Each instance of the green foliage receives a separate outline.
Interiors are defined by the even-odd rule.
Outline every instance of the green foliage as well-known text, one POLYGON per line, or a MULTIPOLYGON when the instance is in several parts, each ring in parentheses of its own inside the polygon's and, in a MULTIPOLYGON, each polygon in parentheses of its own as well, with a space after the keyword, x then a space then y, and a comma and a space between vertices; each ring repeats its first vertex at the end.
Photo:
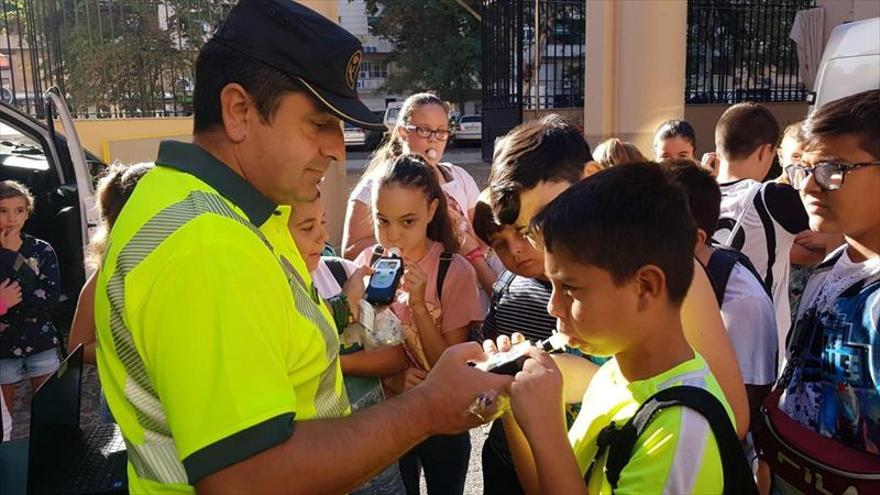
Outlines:
MULTIPOLYGON (((461 0, 366 0, 367 11, 370 16, 377 16, 377 21, 370 26, 371 33, 389 40, 396 47, 390 61, 393 65, 385 85, 387 91, 405 94, 425 90, 435 91, 441 98, 461 104, 465 101, 478 98, 479 76, 481 65, 481 27, 479 21, 461 5, 461 0)), ((478 13, 481 7, 478 0, 462 0, 478 13)))
POLYGON ((184 0, 64 0, 56 3, 56 8, 36 12, 44 16, 46 22, 37 24, 48 27, 41 35, 50 40, 57 37, 63 68, 63 83, 71 106, 82 110, 96 109, 100 112, 112 111, 128 116, 144 116, 162 114, 177 104, 177 108, 187 105, 192 87, 194 63, 198 50, 233 5, 235 0, 199 2, 184 0))

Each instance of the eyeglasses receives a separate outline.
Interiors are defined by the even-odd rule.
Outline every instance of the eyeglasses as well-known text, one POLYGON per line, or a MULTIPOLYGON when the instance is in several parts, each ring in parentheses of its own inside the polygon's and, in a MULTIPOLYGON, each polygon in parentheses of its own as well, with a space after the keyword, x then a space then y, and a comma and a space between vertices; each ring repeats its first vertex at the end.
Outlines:
POLYGON ((809 177, 814 176, 817 184, 820 188, 826 191, 831 191, 839 189, 843 186, 846 174, 856 169, 866 167, 880 165, 880 160, 876 161, 852 164, 828 162, 821 162, 812 167, 806 167, 802 165, 790 165, 784 168, 792 187, 798 190, 803 190, 809 177))
POLYGON ((412 125, 407 125, 403 128, 409 132, 415 132, 420 138, 430 138, 433 134, 438 141, 447 141, 452 133, 449 130, 441 129, 434 130, 424 127, 412 125))

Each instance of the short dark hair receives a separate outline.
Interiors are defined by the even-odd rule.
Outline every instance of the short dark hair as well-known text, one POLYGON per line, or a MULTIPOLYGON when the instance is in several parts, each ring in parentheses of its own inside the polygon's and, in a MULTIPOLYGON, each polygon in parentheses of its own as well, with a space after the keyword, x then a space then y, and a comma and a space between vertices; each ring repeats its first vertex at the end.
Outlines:
POLYGON ((732 106, 723 113, 718 122, 715 129, 715 141, 717 150, 728 160, 738 160, 746 158, 762 145, 768 144, 774 148, 780 143, 780 127, 776 118, 765 106, 752 102, 744 102, 732 106))
POLYGON ((697 165, 693 160, 670 160, 661 163, 661 167, 665 170, 672 184, 679 186, 685 194, 688 200, 690 210, 698 228, 703 230, 706 234, 708 243, 717 229, 720 214, 721 192, 719 184, 709 171, 697 165))
POLYGON ((653 144, 655 147, 660 141, 670 139, 674 137, 680 137, 688 141, 696 152, 696 139, 695 132, 691 124, 687 120, 673 119, 663 122, 658 128, 655 133, 653 144))
POLYGON ((548 253, 560 253, 578 262, 607 270, 617 285, 630 280, 641 267, 649 264, 658 266, 664 273, 670 302, 674 305, 681 305, 693 278, 693 245, 696 233, 696 227, 681 189, 672 184, 658 164, 649 161, 605 169, 585 179, 562 193, 533 219, 532 227, 548 253))
POLYGON ((302 91, 301 87, 289 76, 283 72, 256 60, 218 42, 214 41, 206 44, 200 51, 196 62, 195 73, 196 81, 193 95, 194 135, 222 125, 222 111, 220 97, 222 89, 230 83, 238 83, 246 90, 253 100, 261 119, 268 124, 272 122, 280 104, 281 97, 288 93, 302 91))
POLYGON ((531 121, 515 128, 503 138, 495 155, 489 180, 491 205, 497 222, 502 225, 514 224, 519 214, 519 195, 522 191, 530 189, 542 182, 556 182, 563 181, 574 183, 582 178, 585 164, 593 159, 590 148, 580 129, 554 113, 539 120, 531 121))
POLYGON ((491 244, 491 238, 502 230, 502 226, 497 223, 495 219, 490 205, 481 199, 475 204, 474 208, 472 224, 475 233, 485 244, 491 244))
POLYGON ((880 159, 880 90, 869 90, 827 103, 810 114, 803 123, 803 133, 808 146, 813 143, 824 138, 845 135, 853 135, 857 137, 861 149, 869 153, 876 159, 880 159))

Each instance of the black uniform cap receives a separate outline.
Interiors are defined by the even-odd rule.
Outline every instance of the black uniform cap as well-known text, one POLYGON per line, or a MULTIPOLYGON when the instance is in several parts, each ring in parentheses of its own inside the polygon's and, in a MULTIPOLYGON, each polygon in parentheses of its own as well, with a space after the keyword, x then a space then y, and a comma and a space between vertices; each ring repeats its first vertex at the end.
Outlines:
POLYGON ((386 130, 382 121, 360 101, 357 92, 357 81, 360 63, 363 57, 361 43, 356 37, 320 14, 292 0, 240 0, 214 35, 210 42, 217 42, 289 75, 329 111, 345 121, 363 128, 386 130))

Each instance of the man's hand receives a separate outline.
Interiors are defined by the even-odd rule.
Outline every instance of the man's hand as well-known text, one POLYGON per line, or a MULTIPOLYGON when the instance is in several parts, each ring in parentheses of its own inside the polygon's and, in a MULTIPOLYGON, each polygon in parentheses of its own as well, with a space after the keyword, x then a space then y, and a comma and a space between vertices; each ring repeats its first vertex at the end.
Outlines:
POLYGON ((489 393, 506 394, 513 377, 483 372, 467 364, 485 360, 487 356, 476 343, 469 342, 449 347, 441 356, 422 384, 416 388, 426 395, 428 402, 427 410, 432 416, 431 435, 459 433, 483 424, 487 421, 467 411, 481 394, 489 393))

